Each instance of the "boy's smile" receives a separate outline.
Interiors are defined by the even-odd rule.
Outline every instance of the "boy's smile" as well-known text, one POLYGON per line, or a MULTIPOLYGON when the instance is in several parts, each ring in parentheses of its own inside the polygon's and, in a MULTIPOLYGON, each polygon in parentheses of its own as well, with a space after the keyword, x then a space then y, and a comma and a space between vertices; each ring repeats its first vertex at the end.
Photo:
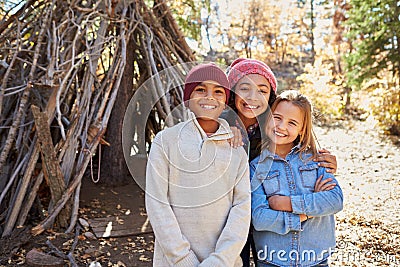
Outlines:
POLYGON ((214 105, 209 105, 203 104, 205 105, 200 104, 200 106, 204 109, 214 109, 218 106, 214 105))
POLYGON ((224 109, 225 107, 226 96, 225 89, 219 84, 213 81, 204 81, 206 82, 199 83, 194 89, 190 96, 189 103, 189 107, 191 111, 195 114, 198 119, 207 120, 212 120, 216 121, 224 109))

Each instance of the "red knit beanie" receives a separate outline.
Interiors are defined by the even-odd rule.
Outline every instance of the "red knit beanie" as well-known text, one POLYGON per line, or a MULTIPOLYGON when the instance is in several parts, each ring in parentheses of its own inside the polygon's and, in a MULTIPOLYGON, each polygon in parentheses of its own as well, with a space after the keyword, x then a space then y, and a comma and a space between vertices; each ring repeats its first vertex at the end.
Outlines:
POLYGON ((216 64, 212 63, 201 64, 196 66, 191 69, 187 75, 185 82, 184 91, 184 98, 185 104, 190 98, 190 96, 196 86, 202 82, 207 81, 214 81, 218 83, 225 88, 226 98, 226 104, 230 95, 230 91, 229 82, 226 75, 223 70, 220 69, 216 64))
POLYGON ((258 60, 252 59, 239 58, 234 60, 230 66, 228 76, 229 81, 232 89, 242 77, 249 74, 257 74, 261 75, 267 79, 270 84, 273 91, 276 92, 277 88, 277 81, 274 74, 268 65, 258 60))

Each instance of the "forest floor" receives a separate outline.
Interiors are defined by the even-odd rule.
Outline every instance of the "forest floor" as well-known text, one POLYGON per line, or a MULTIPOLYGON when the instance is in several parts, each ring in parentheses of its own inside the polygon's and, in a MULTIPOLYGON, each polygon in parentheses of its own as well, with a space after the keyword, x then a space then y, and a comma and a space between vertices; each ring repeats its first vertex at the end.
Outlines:
MULTIPOLYGON (((336 176, 343 190, 345 199, 344 209, 336 215, 337 233, 337 251, 331 258, 331 266, 388 266, 392 267, 400 266, 400 150, 400 139, 383 135, 378 131, 374 122, 368 121, 351 121, 334 122, 329 126, 322 126, 315 128, 321 146, 329 149, 338 158, 338 171, 336 176)), ((77 239, 77 244, 73 251, 74 258, 78 266, 89 266, 91 262, 97 261, 102 266, 151 266, 152 253, 154 245, 154 237, 152 233, 130 235, 122 237, 94 238, 90 228, 83 228, 77 239)), ((80 217, 87 219, 112 216, 122 216, 130 214, 145 222, 144 193, 135 183, 119 187, 109 187, 91 182, 90 177, 85 177, 82 187, 81 196, 80 217)), ((67 254, 73 245, 74 233, 68 235, 51 232, 47 232, 39 236, 25 240, 21 246, 15 246, 9 254, 5 254, 6 247, 10 252, 10 243, 15 242, 15 238, 3 243, 0 252, 0 266, 28 266, 25 262, 26 253, 34 248, 47 253, 52 251, 46 243, 47 239, 63 253, 67 254)), ((65 260, 65 266, 68 266, 68 260, 65 260)))
POLYGON ((336 123, 327 127, 317 127, 316 133, 321 144, 338 157, 338 170, 336 176, 344 194, 344 209, 336 215, 337 252, 331 259, 331 266, 365 266, 369 267, 384 266, 400 266, 400 151, 400 137, 390 137, 382 135, 374 121, 345 121, 347 122, 336 123))

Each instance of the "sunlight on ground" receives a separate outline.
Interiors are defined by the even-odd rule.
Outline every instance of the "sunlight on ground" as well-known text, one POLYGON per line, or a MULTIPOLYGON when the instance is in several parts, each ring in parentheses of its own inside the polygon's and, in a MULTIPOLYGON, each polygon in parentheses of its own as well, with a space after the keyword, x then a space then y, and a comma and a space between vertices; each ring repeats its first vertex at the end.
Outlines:
POLYGON ((400 198, 398 193, 400 189, 400 169, 397 164, 400 160, 400 153, 399 148, 393 145, 387 137, 381 135, 373 118, 364 122, 354 121, 347 124, 338 125, 332 128, 324 127, 317 127, 316 132, 321 145, 327 148, 337 156, 338 170, 336 175, 344 194, 344 210, 336 214, 337 224, 337 233, 338 251, 332 258, 332 266, 365 266, 369 267, 382 266, 400 266, 400 198))

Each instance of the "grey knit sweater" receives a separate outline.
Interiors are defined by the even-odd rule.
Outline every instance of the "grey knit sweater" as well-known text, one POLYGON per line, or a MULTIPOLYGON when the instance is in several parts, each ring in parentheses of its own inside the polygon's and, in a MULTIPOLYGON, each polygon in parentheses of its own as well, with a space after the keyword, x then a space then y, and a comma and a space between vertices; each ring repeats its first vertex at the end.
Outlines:
POLYGON ((219 130, 215 133, 208 137, 193 116, 190 120, 180 123, 157 134, 152 144, 146 171, 146 206, 148 217, 153 228, 155 236, 155 243, 153 263, 154 267, 181 266, 231 267, 243 266, 239 255, 246 241, 250 222, 250 192, 247 156, 243 148, 233 148, 228 144, 227 139, 233 136, 226 121, 221 118, 219 130))

